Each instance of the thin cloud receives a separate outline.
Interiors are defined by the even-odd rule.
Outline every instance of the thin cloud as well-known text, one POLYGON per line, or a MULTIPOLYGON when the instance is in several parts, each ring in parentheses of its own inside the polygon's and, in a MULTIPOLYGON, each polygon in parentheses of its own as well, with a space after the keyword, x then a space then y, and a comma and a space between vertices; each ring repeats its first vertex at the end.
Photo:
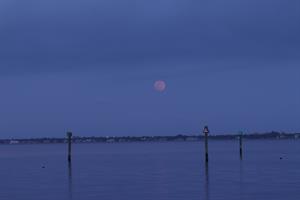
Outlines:
POLYGON ((237 60, 287 60, 299 58, 300 52, 300 26, 300 8, 299 1, 262 0, 246 1, 231 0, 226 2, 219 0, 213 2, 203 1, 199 2, 191 1, 123 1, 119 0, 109 1, 44 1, 33 0, 25 2, 1 1, 0 28, 0 70, 1 74, 23 71, 48 71, 66 69, 94 67, 103 67, 107 65, 122 66, 131 65, 136 63, 157 62, 168 60, 181 62, 185 60, 204 61, 210 61, 226 59, 237 60))

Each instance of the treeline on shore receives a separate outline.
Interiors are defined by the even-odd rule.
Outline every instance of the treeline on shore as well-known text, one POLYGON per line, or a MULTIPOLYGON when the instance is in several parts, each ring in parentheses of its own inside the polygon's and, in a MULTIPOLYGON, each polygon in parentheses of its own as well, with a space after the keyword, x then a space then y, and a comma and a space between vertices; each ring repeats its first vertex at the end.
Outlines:
MULTIPOLYGON (((117 136, 95 137, 81 137, 75 136, 71 139, 73 143, 107 143, 128 142, 157 142, 188 141, 192 142, 193 141, 199 141, 203 139, 203 135, 178 135, 174 136, 117 136)), ((27 139, 0 139, 0 144, 40 144, 61 143, 66 143, 68 139, 64 138, 31 138, 27 139)), ((300 133, 293 133, 273 132, 268 133, 262 133, 244 134, 241 136, 245 139, 295 139, 300 138, 300 133)), ((209 135, 209 139, 216 140, 232 140, 237 139, 242 135, 238 134, 226 134, 222 135, 209 135)))

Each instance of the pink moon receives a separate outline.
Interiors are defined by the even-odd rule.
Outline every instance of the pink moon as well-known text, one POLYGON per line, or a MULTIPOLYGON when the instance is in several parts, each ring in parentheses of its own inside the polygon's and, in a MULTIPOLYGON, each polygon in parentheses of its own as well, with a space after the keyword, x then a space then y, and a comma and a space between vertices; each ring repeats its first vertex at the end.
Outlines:
POLYGON ((165 81, 161 80, 157 80, 159 81, 155 81, 154 85, 154 89, 159 92, 162 92, 166 90, 166 85, 165 81))

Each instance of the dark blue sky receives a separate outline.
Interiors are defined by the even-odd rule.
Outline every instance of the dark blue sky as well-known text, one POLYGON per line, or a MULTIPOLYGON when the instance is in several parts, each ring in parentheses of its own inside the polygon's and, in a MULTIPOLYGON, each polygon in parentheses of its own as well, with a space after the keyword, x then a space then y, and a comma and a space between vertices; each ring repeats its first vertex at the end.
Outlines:
POLYGON ((26 1, 2 0, 0 4, 0 132, 2 138, 17 137, 63 136, 66 130, 72 130, 77 135, 167 135, 200 133, 204 125, 208 124, 213 133, 232 133, 242 130, 249 132, 278 131, 300 131, 300 0, 204 0, 200 1, 190 0, 102 0, 30 0, 26 1), (155 80, 166 80, 167 90, 162 93, 154 91, 153 86, 155 80))

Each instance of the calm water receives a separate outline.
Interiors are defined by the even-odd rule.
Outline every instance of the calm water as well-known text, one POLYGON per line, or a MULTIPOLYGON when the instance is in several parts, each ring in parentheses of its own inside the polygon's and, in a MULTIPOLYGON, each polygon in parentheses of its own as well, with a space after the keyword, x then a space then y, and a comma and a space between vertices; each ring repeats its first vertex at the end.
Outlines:
POLYGON ((287 199, 300 200, 300 140, 252 140, 244 142, 245 151, 243 161, 239 160, 238 141, 213 141, 209 142, 210 154, 210 160, 208 168, 204 163, 202 142, 171 143, 135 143, 113 144, 74 144, 74 152, 72 165, 68 165, 66 161, 66 145, 0 145, 0 200, 70 200, 153 200, 221 200, 225 199, 248 200, 264 200, 268 199, 277 200, 287 199))

